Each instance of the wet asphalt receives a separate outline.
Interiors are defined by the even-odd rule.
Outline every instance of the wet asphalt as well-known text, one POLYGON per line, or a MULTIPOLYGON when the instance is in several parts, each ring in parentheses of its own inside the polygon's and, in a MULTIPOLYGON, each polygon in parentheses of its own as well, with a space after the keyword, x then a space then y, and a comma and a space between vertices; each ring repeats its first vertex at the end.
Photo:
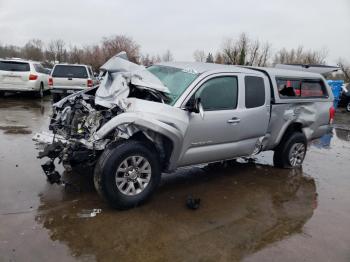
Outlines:
POLYGON ((90 176, 66 172, 64 178, 74 184, 74 188, 48 184, 39 165, 45 161, 36 159, 37 151, 31 138, 38 131, 47 130, 51 108, 50 96, 46 96, 43 100, 18 95, 0 98, 0 261, 289 261, 350 261, 350 113, 337 112, 334 131, 310 145, 302 170, 278 170, 272 166, 270 151, 251 159, 241 159, 236 163, 225 166, 214 165, 182 169, 174 174, 165 174, 158 190, 146 205, 126 211, 111 210, 95 193, 90 176), (189 194, 202 200, 198 210, 186 209, 186 200, 189 194), (101 209, 94 217, 88 217, 93 209, 101 209))

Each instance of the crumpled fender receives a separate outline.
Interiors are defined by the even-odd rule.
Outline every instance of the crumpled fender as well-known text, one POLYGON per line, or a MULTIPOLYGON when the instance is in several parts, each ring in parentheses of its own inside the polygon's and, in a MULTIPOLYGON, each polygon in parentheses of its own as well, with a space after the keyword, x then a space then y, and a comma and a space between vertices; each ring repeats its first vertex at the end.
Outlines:
POLYGON ((171 140, 173 144, 173 150, 171 154, 170 160, 170 164, 169 169, 175 168, 178 159, 181 152, 181 146, 183 142, 184 134, 182 134, 181 130, 172 125, 166 123, 154 118, 154 116, 150 114, 142 112, 126 112, 113 118, 107 123, 100 128, 93 136, 93 140, 99 140, 103 139, 106 135, 115 130, 118 126, 130 124, 134 125, 138 127, 158 133, 165 136, 171 140))

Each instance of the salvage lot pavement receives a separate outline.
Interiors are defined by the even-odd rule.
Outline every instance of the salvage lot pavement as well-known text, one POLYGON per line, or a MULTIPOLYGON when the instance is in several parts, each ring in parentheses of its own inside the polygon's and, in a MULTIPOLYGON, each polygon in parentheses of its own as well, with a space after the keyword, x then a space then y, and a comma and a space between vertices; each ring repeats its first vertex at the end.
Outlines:
POLYGON ((143 206, 126 211, 116 211, 109 208, 94 191, 91 178, 66 172, 64 177, 78 187, 72 188, 47 184, 40 167, 43 160, 36 159, 37 151, 31 139, 35 132, 47 129, 51 107, 50 96, 43 100, 20 96, 0 98, 0 261, 211 261, 350 261, 350 114, 340 113, 336 115, 336 127, 333 132, 310 146, 302 170, 284 170, 271 167, 271 153, 267 152, 253 160, 241 160, 237 163, 224 167, 216 166, 196 167, 179 170, 176 174, 164 175, 161 186, 151 200, 143 206), (190 210, 185 207, 188 194, 201 198, 201 204, 198 210, 190 210))

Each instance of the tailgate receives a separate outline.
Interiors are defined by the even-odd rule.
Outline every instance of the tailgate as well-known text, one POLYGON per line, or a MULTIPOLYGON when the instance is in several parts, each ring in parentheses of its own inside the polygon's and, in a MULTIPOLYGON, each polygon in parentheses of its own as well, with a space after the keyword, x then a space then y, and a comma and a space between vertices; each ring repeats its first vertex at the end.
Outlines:
POLYGON ((53 88, 68 89, 82 89, 87 87, 87 79, 68 78, 64 78, 54 77, 52 78, 53 82, 53 88))
POLYGON ((5 61, 0 61, 0 85, 2 84, 18 86, 16 85, 22 85, 29 81, 30 69, 30 67, 28 63, 21 62, 5 61))
POLYGON ((53 88, 68 89, 82 89, 87 87, 88 74, 87 70, 85 66, 75 65, 56 65, 53 70, 51 77, 52 77, 53 84, 53 88))

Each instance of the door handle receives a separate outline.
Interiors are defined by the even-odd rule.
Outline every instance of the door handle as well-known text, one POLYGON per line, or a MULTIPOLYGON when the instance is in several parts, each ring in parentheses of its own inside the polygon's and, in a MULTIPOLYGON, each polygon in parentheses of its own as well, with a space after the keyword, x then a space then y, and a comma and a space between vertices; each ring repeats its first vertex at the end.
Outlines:
POLYGON ((232 124, 236 124, 240 122, 240 119, 236 117, 233 118, 228 120, 227 123, 232 124))

